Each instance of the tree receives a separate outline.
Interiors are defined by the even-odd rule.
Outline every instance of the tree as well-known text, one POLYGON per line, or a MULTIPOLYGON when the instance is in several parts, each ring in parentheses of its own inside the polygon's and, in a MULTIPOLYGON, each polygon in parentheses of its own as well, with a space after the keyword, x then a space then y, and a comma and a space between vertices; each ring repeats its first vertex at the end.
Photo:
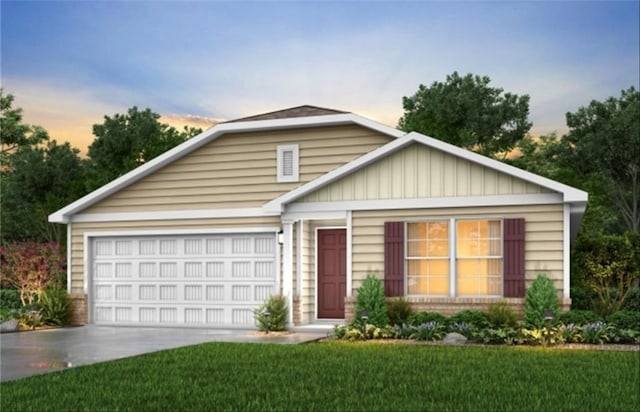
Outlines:
POLYGON ((67 143, 60 145, 54 140, 43 146, 20 146, 12 156, 11 167, 2 172, 2 208, 0 212, 3 240, 31 240, 63 243, 65 239, 65 226, 48 222, 48 215, 76 199, 84 194, 84 171, 78 150, 73 148, 67 143))
POLYGON ((633 87, 622 91, 619 98, 612 97, 603 102, 593 100, 588 106, 579 108, 576 112, 566 114, 567 124, 570 129, 567 135, 563 137, 564 149, 564 163, 571 166, 582 179, 600 179, 604 190, 618 216, 630 232, 638 232, 640 228, 640 93, 633 87))
POLYGON ((455 72, 446 78, 444 83, 436 81, 428 87, 421 84, 417 92, 411 97, 403 97, 404 114, 399 121, 399 128, 407 132, 416 131, 464 148, 469 149, 488 156, 504 158, 527 133, 533 124, 528 121, 529 107, 529 95, 520 96, 510 93, 503 93, 503 89, 490 87, 490 79, 486 76, 482 77, 469 74, 463 77, 455 72))
POLYGON ((201 133, 201 129, 189 128, 185 127, 181 132, 170 126, 159 122, 160 115, 153 112, 148 108, 142 111, 135 106, 128 110, 127 114, 116 114, 112 117, 105 116, 102 124, 93 125, 93 134, 97 137, 88 149, 90 172, 87 189, 92 190, 124 174, 183 142, 196 134, 201 133))
POLYGON ((0 167, 4 170, 10 162, 10 157, 19 147, 26 146, 35 146, 49 139, 45 130, 37 126, 33 126, 23 123, 22 118, 22 108, 13 108, 14 95, 8 94, 4 94, 3 88, 0 88, 0 167))

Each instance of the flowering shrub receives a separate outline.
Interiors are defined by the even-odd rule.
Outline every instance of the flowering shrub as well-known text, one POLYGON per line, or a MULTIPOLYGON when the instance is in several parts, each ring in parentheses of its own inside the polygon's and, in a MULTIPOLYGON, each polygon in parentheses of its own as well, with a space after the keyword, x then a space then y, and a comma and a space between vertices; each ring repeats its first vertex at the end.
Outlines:
POLYGON ((31 305, 38 300, 47 288, 52 287, 66 288, 66 279, 65 266, 66 262, 65 255, 57 243, 15 242, 0 247, 0 281, 3 287, 9 287, 17 289, 20 295, 20 300, 23 306, 31 305))
POLYGON ((439 340, 443 338, 446 332, 444 325, 435 321, 431 321, 415 326, 413 332, 410 336, 411 339, 430 341, 439 340))
POLYGON ((470 323, 464 322, 454 322, 449 325, 449 332, 458 333, 470 339, 471 339, 476 328, 474 328, 470 323))
POLYGON ((585 343, 596 344, 602 344, 609 341, 610 339, 609 333, 611 332, 611 328, 607 326, 604 322, 599 321, 597 322, 587 324, 582 327, 582 338, 585 343))

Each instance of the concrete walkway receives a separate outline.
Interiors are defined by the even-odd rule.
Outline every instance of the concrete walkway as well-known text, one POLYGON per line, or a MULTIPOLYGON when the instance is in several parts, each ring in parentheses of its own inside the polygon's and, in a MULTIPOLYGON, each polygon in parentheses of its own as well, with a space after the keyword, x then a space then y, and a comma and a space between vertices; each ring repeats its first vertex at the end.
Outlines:
POLYGON ((297 344, 314 341, 327 336, 328 327, 312 328, 296 328, 292 333, 284 334, 273 333, 266 335, 255 330, 158 328, 115 327, 88 325, 88 326, 23 332, 3 333, 0 337, 0 381, 7 381, 64 369, 70 367, 95 363, 139 355, 157 351, 209 342, 235 342, 297 344))

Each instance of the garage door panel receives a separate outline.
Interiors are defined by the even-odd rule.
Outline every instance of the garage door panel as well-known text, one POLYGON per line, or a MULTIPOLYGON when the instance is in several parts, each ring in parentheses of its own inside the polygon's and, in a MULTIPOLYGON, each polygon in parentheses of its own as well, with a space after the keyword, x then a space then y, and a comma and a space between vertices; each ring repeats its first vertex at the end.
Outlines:
POLYGON ((263 234, 249 234, 176 237, 100 238, 93 240, 93 318, 95 322, 104 324, 206 326, 255 326, 253 310, 275 291, 276 275, 276 246, 275 233, 263 234))

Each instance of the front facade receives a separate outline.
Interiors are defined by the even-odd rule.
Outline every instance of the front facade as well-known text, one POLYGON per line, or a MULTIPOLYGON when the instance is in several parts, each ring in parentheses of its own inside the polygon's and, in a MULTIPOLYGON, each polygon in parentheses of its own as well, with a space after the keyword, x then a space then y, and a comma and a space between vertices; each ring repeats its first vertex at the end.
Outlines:
POLYGON ((467 308, 480 308, 495 300, 506 300, 517 307, 523 304, 524 291, 539 273, 546 273, 554 282, 563 303, 569 305, 569 248, 588 196, 583 192, 416 133, 405 133, 349 113, 305 106, 217 125, 177 147, 51 215, 50 221, 68 224, 68 289, 75 301, 76 323, 210 327, 254 327, 253 310, 273 293, 288 296, 291 324, 346 321, 352 316, 356 290, 369 273, 384 279, 387 296, 405 296, 416 308, 450 313, 467 308))

